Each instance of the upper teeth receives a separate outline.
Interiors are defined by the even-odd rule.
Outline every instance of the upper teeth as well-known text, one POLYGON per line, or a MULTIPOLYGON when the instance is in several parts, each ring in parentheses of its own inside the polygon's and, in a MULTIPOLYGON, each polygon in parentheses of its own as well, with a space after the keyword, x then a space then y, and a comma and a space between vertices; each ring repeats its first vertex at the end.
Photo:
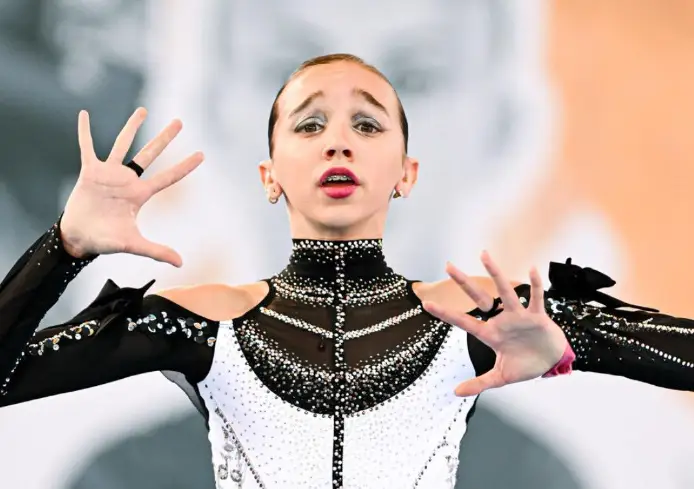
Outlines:
POLYGON ((325 180, 326 183, 331 182, 351 182, 353 181, 349 176, 345 175, 332 175, 328 177, 325 180))

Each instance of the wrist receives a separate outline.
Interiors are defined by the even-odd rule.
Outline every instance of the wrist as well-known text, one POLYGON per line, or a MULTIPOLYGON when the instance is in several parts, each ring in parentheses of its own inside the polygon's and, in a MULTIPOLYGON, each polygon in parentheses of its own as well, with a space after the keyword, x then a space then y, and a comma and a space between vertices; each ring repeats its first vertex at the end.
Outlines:
POLYGON ((572 371, 573 362, 575 361, 576 357, 575 353, 572 348, 569 342, 567 341, 562 357, 559 360, 552 368, 541 377, 548 378, 557 376, 570 374, 572 371))
POLYGON ((65 252, 72 257, 76 259, 87 259, 91 256, 89 254, 78 247, 74 246, 64 239, 64 237, 60 234, 60 241, 65 252))
POLYGON ((55 225, 58 244, 63 250, 66 253, 72 258, 80 260, 90 260, 96 257, 96 255, 88 251, 83 247, 67 238, 62 228, 62 219, 62 214, 55 225))

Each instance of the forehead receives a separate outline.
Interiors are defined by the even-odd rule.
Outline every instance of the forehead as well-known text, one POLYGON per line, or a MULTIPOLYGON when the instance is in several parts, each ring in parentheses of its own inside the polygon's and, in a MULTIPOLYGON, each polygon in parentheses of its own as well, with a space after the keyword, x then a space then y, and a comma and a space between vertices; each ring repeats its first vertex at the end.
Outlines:
POLYGON ((353 62, 340 61, 329 64, 313 66, 308 68, 289 82, 277 103, 281 118, 311 95, 318 91, 323 91, 326 99, 333 103, 337 100, 350 100, 359 97, 354 93, 354 89, 366 90, 384 105, 389 111, 396 110, 397 102, 395 94, 389 83, 377 74, 370 70, 353 62))

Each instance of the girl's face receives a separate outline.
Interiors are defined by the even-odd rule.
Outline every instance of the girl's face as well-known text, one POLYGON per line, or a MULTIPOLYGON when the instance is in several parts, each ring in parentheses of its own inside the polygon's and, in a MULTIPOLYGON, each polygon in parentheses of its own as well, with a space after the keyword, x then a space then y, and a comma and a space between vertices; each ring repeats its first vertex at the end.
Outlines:
POLYGON ((293 238, 338 239, 374 238, 382 236, 390 198, 396 188, 406 197, 416 179, 418 163, 404 154, 404 140, 400 125, 397 97, 390 84, 375 73, 355 63, 340 61, 329 64, 310 67, 291 80, 278 100, 278 116, 274 134, 274 149, 272 159, 261 164, 261 177, 266 188, 286 197, 293 238), (332 172, 332 180, 325 179, 332 172))

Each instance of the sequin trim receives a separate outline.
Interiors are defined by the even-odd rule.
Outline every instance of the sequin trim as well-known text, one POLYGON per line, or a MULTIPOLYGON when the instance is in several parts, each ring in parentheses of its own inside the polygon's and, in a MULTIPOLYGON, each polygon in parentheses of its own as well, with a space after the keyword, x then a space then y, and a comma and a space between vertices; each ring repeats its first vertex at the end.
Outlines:
MULTIPOLYGON (((266 387, 284 401, 310 412, 323 415, 333 414, 336 409, 333 385, 338 374, 325 367, 310 364, 277 344, 256 321, 248 319, 235 325, 237 338, 250 367, 266 387)), ((451 329, 450 325, 437 320, 432 320, 421 327, 413 336, 402 342, 392 351, 385 355, 362 361, 352 368, 346 368, 344 373, 346 381, 345 396, 341 412, 350 415, 373 408, 406 390, 413 382, 427 371, 451 329)))
POLYGON ((37 343, 33 343, 28 346, 28 353, 32 356, 42 356, 47 351, 59 351, 61 344, 66 342, 61 340, 79 341, 84 338, 94 336, 98 322, 94 320, 91 320, 69 328, 60 332, 54 336, 46 338, 37 343))
POLYGON ((271 283, 279 297, 314 306, 335 306, 339 302, 344 307, 372 305, 403 297, 407 294, 407 281, 384 265, 381 240, 361 240, 340 242, 313 240, 294 240, 289 266, 279 274, 271 279, 271 283), (310 276, 296 273, 295 267, 298 263, 316 265, 325 265, 332 269, 331 276, 310 276), (360 276, 345 273, 351 264, 369 261, 380 267, 378 273, 372 276, 360 276), (341 277, 336 276, 338 263, 342 271, 341 277))
MULTIPOLYGON (((166 311, 161 311, 158 316, 152 313, 137 319, 126 318, 127 328, 131 333, 137 329, 143 332, 152 334, 162 332, 167 335, 182 334, 200 344, 205 344, 210 347, 214 346, 216 338, 210 334, 208 324, 204 321, 199 322, 192 318, 177 318, 175 323, 169 318, 166 311)), ((28 353, 32 356, 42 356, 48 351, 58 351, 65 340, 79 341, 92 336, 96 333, 99 322, 95 320, 90 320, 62 331, 37 343, 33 343, 28 346, 28 353)))
MULTIPOLYGON (((79 259, 71 257, 65 250, 60 237, 59 227, 60 219, 47 231, 44 239, 37 248, 28 250, 28 254, 33 255, 34 263, 30 262, 27 266, 31 266, 42 267, 42 257, 49 259, 48 255, 55 254, 50 259, 52 264, 58 255, 57 271, 59 275, 59 279, 62 279, 61 285, 57 292, 56 301, 63 294, 67 286, 79 273, 83 269, 97 257, 92 257, 85 259, 79 259), (38 259, 34 258, 39 255, 38 259)), ((0 396, 7 395, 8 390, 11 380, 25 357, 28 349, 28 346, 35 337, 37 332, 35 331, 29 340, 27 347, 20 354, 6 377, 0 386, 0 396)))
MULTIPOLYGON (((374 305, 403 297, 406 293, 407 282, 404 278, 393 275, 392 277, 367 280, 358 280, 350 281, 347 285, 350 289, 347 293, 345 299, 345 305, 352 306, 374 305)), ((308 279, 304 277, 286 277, 287 271, 283 274, 272 278, 271 282, 280 297, 317 306, 329 306, 335 302, 335 295, 325 286, 325 282, 319 279, 308 279)))
POLYGON ((649 318, 642 322, 633 322, 629 321, 625 318, 616 316, 603 311, 598 310, 595 316, 601 326, 610 327, 618 330, 638 332, 639 331, 649 331, 668 334, 684 336, 694 336, 694 328, 690 328, 668 325, 652 324, 653 318, 649 318))
MULTIPOLYGON (((346 340, 356 339, 371 334, 381 331, 401 323, 424 312, 421 306, 416 307, 396 316, 392 317, 368 327, 347 332, 344 338, 346 340)), ((333 333, 325 329, 307 322, 301 319, 289 316, 264 307, 260 308, 261 313, 274 318, 292 326, 308 331, 318 335, 325 339, 333 339, 333 333)))
POLYGON ((199 344, 205 344, 212 348, 216 342, 216 338, 213 334, 206 321, 199 321, 190 317, 186 318, 180 317, 176 318, 175 322, 169 317, 167 311, 161 311, 158 316, 153 313, 147 315, 136 319, 127 318, 127 330, 132 331, 138 329, 144 332, 153 333, 163 332, 167 335, 181 334, 199 344))

